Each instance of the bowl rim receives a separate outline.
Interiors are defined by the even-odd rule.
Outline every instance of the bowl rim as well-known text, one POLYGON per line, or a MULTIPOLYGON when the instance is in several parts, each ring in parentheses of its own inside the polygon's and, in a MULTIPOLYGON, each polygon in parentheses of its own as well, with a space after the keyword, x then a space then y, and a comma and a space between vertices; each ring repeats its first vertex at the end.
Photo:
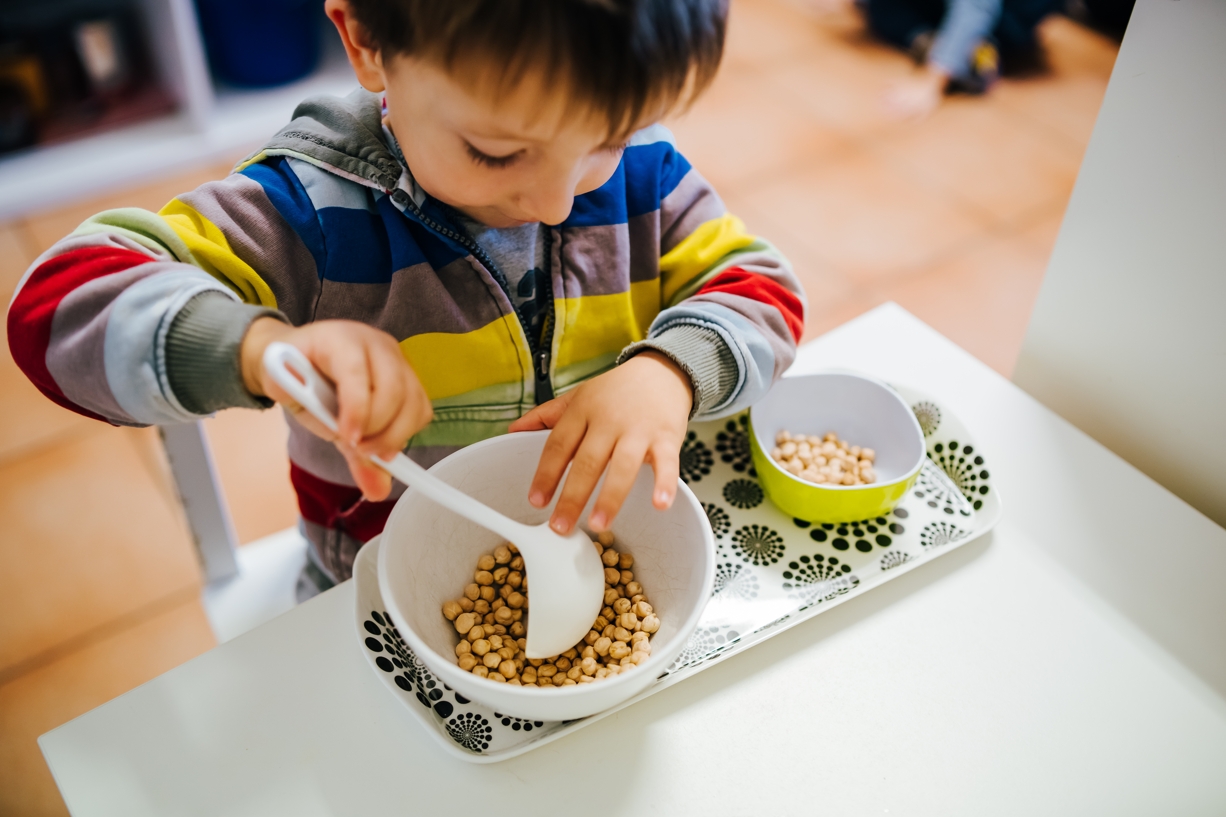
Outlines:
MULTIPOLYGON (((454 671, 457 677, 472 675, 463 671, 449 658, 438 653, 410 626, 409 620, 402 612, 384 566, 390 552, 391 537, 385 537, 379 551, 377 575, 382 599, 397 622, 403 638, 426 666, 441 677, 454 671), (433 663, 447 667, 446 673, 435 670, 433 663)), ((715 546, 713 533, 708 523, 700 528, 704 549, 708 554, 703 577, 701 599, 677 631, 677 638, 682 639, 677 653, 682 650, 695 629, 710 599, 715 573, 715 546)), ((495 689, 527 700, 547 700, 594 695, 593 684, 576 684, 573 688, 557 687, 549 690, 489 682, 495 689)), ((636 671, 657 666, 665 650, 658 653, 653 650, 648 659, 633 672, 619 674, 611 679, 605 678, 595 690, 611 696, 612 690, 645 679, 654 679, 661 669, 640 673, 636 671)), ((688 486, 678 477, 678 490, 673 502, 686 500, 701 521, 707 518, 702 504, 688 486)), ((453 452, 430 468, 463 453, 499 444, 509 433, 477 442, 453 452)), ((549 430, 516 433, 516 435, 549 436, 549 430)), ((403 493, 397 503, 412 491, 410 486, 403 493)))
POLYGON ((831 492, 858 492, 888 488, 908 481, 915 477, 922 468, 927 455, 923 431, 909 406, 899 393, 882 380, 859 372, 840 370, 828 370, 800 375, 788 376, 784 379, 797 381, 818 379, 831 376, 849 377, 865 381, 883 390, 903 406, 920 443, 920 453, 913 467, 894 480, 854 486, 821 484, 802 479, 779 466, 769 454, 769 448, 763 445, 753 421, 754 410, 771 397, 770 392, 749 409, 749 429, 755 443, 772 470, 802 487, 831 492))

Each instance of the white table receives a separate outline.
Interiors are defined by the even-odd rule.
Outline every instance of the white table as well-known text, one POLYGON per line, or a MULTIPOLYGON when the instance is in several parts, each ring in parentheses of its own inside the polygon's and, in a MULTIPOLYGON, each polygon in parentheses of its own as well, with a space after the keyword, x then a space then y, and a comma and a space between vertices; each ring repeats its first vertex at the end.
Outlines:
POLYGON ((888 304, 804 347, 794 372, 850 366, 937 394, 972 428, 994 467, 1006 513, 991 534, 567 738, 503 763, 478 767, 445 755, 367 666, 355 629, 351 582, 43 736, 39 741, 73 815, 296 815, 498 814, 667 815, 913 814, 950 815, 1221 815, 1226 807, 1226 533, 901 309, 888 304))

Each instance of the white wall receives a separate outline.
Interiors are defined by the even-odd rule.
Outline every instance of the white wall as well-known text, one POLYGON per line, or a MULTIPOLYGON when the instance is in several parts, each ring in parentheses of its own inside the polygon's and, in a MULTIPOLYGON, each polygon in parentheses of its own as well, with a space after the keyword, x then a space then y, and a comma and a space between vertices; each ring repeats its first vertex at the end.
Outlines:
POLYGON ((1017 384, 1220 524, 1226 525, 1226 0, 1138 0, 1033 315, 1014 378, 1017 384))

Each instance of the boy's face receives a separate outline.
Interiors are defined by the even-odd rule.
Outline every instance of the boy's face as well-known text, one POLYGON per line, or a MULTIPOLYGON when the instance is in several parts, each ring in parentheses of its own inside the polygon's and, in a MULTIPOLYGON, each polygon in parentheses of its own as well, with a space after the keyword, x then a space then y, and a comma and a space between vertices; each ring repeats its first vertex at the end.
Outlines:
POLYGON ((527 71, 523 80, 501 97, 480 91, 482 74, 462 79, 429 62, 401 56, 381 65, 389 121, 416 181, 427 193, 486 225, 500 229, 529 222, 560 223, 570 214, 575 196, 597 189, 612 176, 621 158, 623 143, 609 143, 606 122, 570 103, 565 94, 546 85, 540 72, 527 71))

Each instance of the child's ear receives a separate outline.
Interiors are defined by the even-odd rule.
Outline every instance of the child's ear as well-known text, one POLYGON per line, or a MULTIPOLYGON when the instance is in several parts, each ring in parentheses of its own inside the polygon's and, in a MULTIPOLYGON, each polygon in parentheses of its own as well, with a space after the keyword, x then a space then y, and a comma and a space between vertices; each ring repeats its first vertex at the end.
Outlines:
POLYGON ((381 54, 369 41, 368 33, 355 16, 348 0, 326 0, 324 8, 327 15, 337 29, 359 83, 367 90, 373 93, 382 93, 386 87, 381 54))

